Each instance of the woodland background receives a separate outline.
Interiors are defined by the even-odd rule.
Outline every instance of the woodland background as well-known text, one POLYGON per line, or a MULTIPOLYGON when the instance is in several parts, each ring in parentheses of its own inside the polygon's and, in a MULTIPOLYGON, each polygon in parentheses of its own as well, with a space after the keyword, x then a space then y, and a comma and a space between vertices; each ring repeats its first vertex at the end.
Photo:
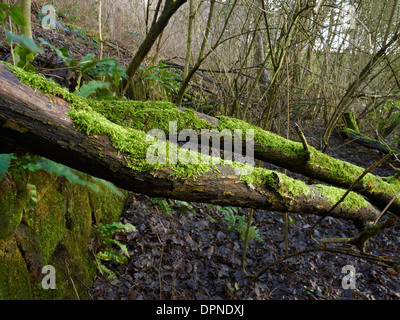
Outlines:
MULTIPOLYGON (((390 150, 397 151, 399 142, 399 74, 400 8, 397 0, 377 1, 207 1, 187 0, 175 12, 134 75, 129 99, 169 101, 211 116, 225 115, 242 119, 293 140, 300 140, 293 124, 298 124, 305 134, 309 144, 335 157, 366 167, 376 162, 390 150), (353 133, 360 134, 372 150, 359 147, 341 131, 350 126, 353 133)), ((281 214, 271 212, 207 206, 157 198, 149 199, 136 195, 131 198, 122 220, 136 225, 141 233, 128 235, 119 234, 115 240, 124 241, 133 259, 123 266, 114 262, 107 264, 119 277, 111 283, 100 277, 89 295, 97 299, 132 298, 254 298, 259 299, 278 298, 389 298, 398 299, 398 267, 373 265, 341 257, 331 262, 328 254, 308 252, 310 259, 302 257, 288 258, 289 250, 303 251, 314 243, 304 235, 317 221, 308 216, 281 214), (253 239, 248 249, 247 268, 253 273, 271 257, 278 261, 283 256, 288 263, 266 275, 261 283, 246 277, 241 269, 247 244, 242 243, 246 220, 240 218, 254 213, 253 239), (336 289, 343 264, 355 264, 362 274, 363 292, 336 289), (260 235, 268 241, 256 241, 260 235), (184 211, 185 215, 179 215, 177 208, 184 211), (320 270, 320 281, 315 273, 320 270)), ((33 67, 73 90, 78 89, 75 74, 69 80, 71 65, 65 70, 65 61, 77 63, 92 53, 97 60, 109 56, 116 57, 121 66, 128 68, 135 53, 149 34, 168 1, 68 1, 32 1, 34 38, 42 37, 47 43, 37 42, 46 49, 32 63, 33 67), (57 29, 44 31, 40 26, 41 8, 50 2, 57 11, 57 29), (62 53, 54 54, 54 48, 65 48, 62 53)), ((398 257, 395 242, 398 238, 397 227, 369 242, 369 251, 380 255, 380 249, 387 250, 390 257, 398 257)), ((336 219, 327 219, 316 232, 323 235, 343 237, 354 232, 354 227, 340 224, 336 219)), ((398 165, 396 152, 391 161, 376 169, 373 174, 388 176, 396 174, 398 165)), ((88 94, 100 97, 103 92, 92 87, 88 94)), ((117 85, 113 94, 120 95, 122 87, 117 85)), ((288 172, 293 177, 303 179, 303 176, 288 172)), ((3 57, 11 58, 5 48, 3 57)), ((272 165, 271 169, 282 170, 272 165)))

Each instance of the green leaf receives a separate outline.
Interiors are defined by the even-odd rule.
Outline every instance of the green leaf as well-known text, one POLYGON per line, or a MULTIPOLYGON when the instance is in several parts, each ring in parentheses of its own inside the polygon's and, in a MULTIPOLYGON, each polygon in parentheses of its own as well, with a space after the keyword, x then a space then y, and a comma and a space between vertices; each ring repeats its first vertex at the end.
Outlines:
POLYGON ((106 239, 102 242, 107 243, 111 243, 117 245, 127 257, 131 257, 130 256, 128 252, 126 245, 123 244, 117 240, 113 239, 106 239))
MULTIPOLYGON (((1 6, 0 7, 0 24, 4 23, 6 19, 7 15, 5 10, 2 10, 1 6)), ((0 4, 1 5, 1 2, 0 4)))
POLYGON ((0 154, 0 182, 4 177, 6 173, 7 173, 10 166, 12 160, 17 158, 12 154, 0 154))
POLYGON ((112 222, 114 223, 107 224, 103 226, 101 230, 101 234, 104 236, 109 236, 116 233, 117 232, 123 231, 126 232, 137 232, 137 230, 133 225, 128 223, 124 224, 120 222, 112 222))
POLYGON ((24 16, 19 6, 13 6, 10 11, 10 15, 13 21, 19 26, 24 26, 26 25, 26 21, 24 16))
POLYGON ((25 47, 33 53, 35 54, 38 53, 44 53, 43 49, 39 46, 31 39, 28 38, 24 36, 21 36, 20 38, 21 42, 25 45, 25 47))
POLYGON ((94 56, 95 55, 91 53, 89 54, 88 54, 83 58, 79 61, 79 65, 83 66, 84 65, 88 63, 90 61, 91 61, 94 56))
POLYGON ((98 266, 99 270, 103 276, 104 276, 110 279, 117 279, 117 278, 116 274, 105 266, 103 264, 99 263, 98 266))
POLYGON ((83 85, 76 93, 83 97, 87 98, 87 97, 96 92, 96 90, 100 89, 109 88, 111 84, 109 83, 105 83, 101 81, 92 80, 86 84, 83 85))
POLYGON ((119 253, 114 250, 110 249, 105 249, 105 250, 96 254, 96 257, 101 260, 108 261, 114 260, 118 262, 119 263, 123 264, 127 262, 127 257, 119 253))
POLYGON ((19 36, 13 33, 6 29, 5 28, 5 33, 8 41, 11 42, 11 41, 19 44, 20 42, 21 44, 21 40, 19 36))
POLYGON ((89 176, 88 175, 68 167, 59 163, 54 162, 48 159, 40 157, 32 157, 28 155, 18 160, 19 164, 25 169, 31 170, 29 171, 33 172, 39 170, 44 170, 50 173, 65 177, 69 182, 78 184, 88 188, 95 192, 103 192, 100 186, 104 187, 122 198, 124 196, 122 192, 112 184, 110 182, 97 178, 89 176))
POLYGON ((35 210, 37 205, 37 190, 36 185, 30 184, 28 183, 26 187, 27 187, 29 198, 29 200, 25 203, 24 208, 25 212, 29 212, 31 210, 35 210))
POLYGON ((151 199, 153 203, 159 206, 162 210, 163 211, 169 215, 173 216, 172 215, 172 210, 167 200, 163 198, 153 198, 151 199))
POLYGON ((44 44, 48 46, 57 53, 57 54, 63 61, 68 67, 72 67, 76 65, 76 60, 72 59, 68 53, 67 54, 67 49, 68 48, 64 47, 60 50, 61 49, 58 49, 48 42, 43 39, 42 37, 38 37, 37 39, 44 44))

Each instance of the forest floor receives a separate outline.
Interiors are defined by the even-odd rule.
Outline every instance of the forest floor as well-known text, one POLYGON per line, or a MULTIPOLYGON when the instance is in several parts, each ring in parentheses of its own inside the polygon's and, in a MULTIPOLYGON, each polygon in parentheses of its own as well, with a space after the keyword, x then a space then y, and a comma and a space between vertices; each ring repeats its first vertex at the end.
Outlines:
MULTIPOLYGON (((398 271, 382 263, 337 253, 317 252, 297 255, 273 266, 259 279, 246 276, 241 267, 244 242, 240 238, 237 232, 229 231, 229 220, 225 216, 228 209, 202 204, 190 204, 193 208, 170 201, 171 212, 167 212, 144 195, 132 195, 120 220, 125 223, 130 223, 137 227, 138 232, 117 234, 116 239, 127 245, 131 257, 125 266, 112 262, 105 265, 117 274, 117 280, 109 280, 98 274, 90 291, 90 299, 99 300, 125 299, 166 300, 170 299, 191 300, 199 299, 212 300, 230 299, 245 300, 294 300, 298 299, 327 300, 400 300, 400 275, 398 271), (346 274, 344 266, 354 267, 356 273, 355 288, 343 289, 342 281, 346 274)), ((255 274, 268 264, 285 256, 285 214, 256 209, 252 221, 263 241, 253 239, 248 245, 245 269, 248 274, 255 274)), ((288 253, 316 247, 315 242, 310 238, 309 231, 319 217, 310 215, 290 214, 291 220, 288 230, 288 253)), ((366 252, 378 255, 390 256, 399 254, 400 225, 396 226, 373 238, 367 243, 366 252)), ((379 153, 351 143, 334 150, 331 155, 366 168, 382 157, 379 153)), ((351 237, 357 234, 355 227, 348 222, 326 217, 315 229, 313 236, 317 239, 329 237, 351 237)), ((382 176, 394 175, 392 170, 386 163, 372 172, 382 176)), ((240 209, 235 215, 248 215, 250 209, 240 209)), ((341 142, 333 136, 332 145, 339 146, 341 142)))

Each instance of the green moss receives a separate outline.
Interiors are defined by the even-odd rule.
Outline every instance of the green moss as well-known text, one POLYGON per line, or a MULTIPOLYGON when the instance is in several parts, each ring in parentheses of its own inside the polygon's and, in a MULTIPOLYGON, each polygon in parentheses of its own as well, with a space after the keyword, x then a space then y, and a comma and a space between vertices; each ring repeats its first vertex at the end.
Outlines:
POLYGON ((300 180, 296 179, 293 179, 287 176, 281 174, 281 176, 282 182, 286 189, 289 190, 290 194, 294 196, 301 195, 299 194, 307 195, 311 193, 313 195, 314 193, 312 189, 304 182, 300 180))
POLYGON ((10 238, 9 240, 0 240, 0 300, 27 300, 32 299, 32 293, 30 289, 30 276, 26 267, 26 263, 20 251, 14 238, 10 238))
POLYGON ((10 166, 8 178, 0 182, 0 191, 10 191, 10 200, 0 196, 0 208, 14 209, 19 206, 24 207, 29 195, 25 190, 28 183, 36 186, 37 194, 37 203, 36 207, 25 213, 19 226, 7 240, 0 240, 0 299, 76 299, 75 287, 81 299, 87 298, 87 289, 82 283, 90 286, 96 271, 96 266, 93 256, 88 250, 88 244, 93 235, 93 226, 97 223, 106 223, 117 220, 123 209, 127 193, 122 191, 122 197, 107 189, 104 184, 99 183, 99 187, 104 191, 100 194, 77 184, 72 184, 64 178, 42 171, 31 172, 19 166, 10 166), (44 290, 41 285, 42 276, 41 269, 46 264, 54 266, 56 270, 56 290, 44 290), (74 281, 75 289, 72 283, 74 281))
POLYGON ((324 168, 328 176, 336 180, 349 181, 354 180, 361 175, 365 170, 362 168, 347 162, 333 158, 330 156, 319 151, 312 147, 310 147, 311 158, 309 162, 311 166, 316 167, 324 168))
POLYGON ((347 128, 348 128, 358 133, 359 133, 359 129, 355 116, 354 112, 345 112, 343 115, 343 117, 346 123, 347 128))
POLYGON ((169 133, 169 121, 177 121, 177 132, 189 128, 199 131, 202 129, 211 129, 215 127, 208 122, 199 118, 193 110, 188 109, 184 111, 179 110, 176 106, 171 103, 162 101, 102 101, 94 100, 89 103, 93 110, 101 114, 111 121, 121 126, 128 127, 147 132, 152 129, 160 129, 166 133, 169 133))
MULTIPOLYGON (((315 185, 320 195, 324 196, 331 201, 333 207, 342 197, 345 194, 346 190, 335 187, 323 185, 315 185)), ((342 205, 349 208, 358 210, 362 208, 368 208, 368 202, 360 195, 354 192, 350 192, 341 204, 342 205)))
POLYGON ((300 180, 293 179, 281 173, 263 168, 256 168, 249 174, 245 175, 241 177, 242 180, 247 182, 250 186, 259 186, 266 187, 272 189, 278 193, 283 196, 296 196, 300 194, 308 195, 309 193, 313 194, 313 190, 302 181, 300 180))
POLYGON ((0 208, 0 239, 5 239, 12 235, 14 231, 20 223, 22 219, 23 210, 22 201, 15 201, 17 194, 16 190, 12 190, 12 185, 5 182, 0 184, 0 197, 2 200, 2 205, 0 208))
MULTIPOLYGON (((146 152, 153 142, 147 140, 147 134, 139 129, 143 129, 139 123, 145 121, 144 117, 155 116, 150 123, 149 127, 153 126, 157 124, 159 128, 166 130, 167 120, 171 120, 171 115, 176 117, 179 126, 194 125, 200 128, 204 126, 211 127, 211 125, 197 117, 193 111, 186 112, 182 112, 178 109, 169 103, 161 102, 143 102, 99 101, 83 98, 62 88, 56 83, 48 81, 41 75, 32 74, 15 67, 10 66, 21 81, 36 89, 40 89, 43 93, 58 96, 69 102, 71 110, 68 115, 74 122, 74 127, 84 132, 88 135, 105 135, 109 137, 114 147, 131 155, 126 160, 129 167, 136 171, 141 171, 154 169, 167 166, 164 164, 149 164, 146 158, 146 152), (133 127, 126 124, 121 116, 126 116, 132 119, 132 123, 133 127), (135 124, 139 128, 135 130, 135 124)), ((191 176, 209 171, 216 166, 199 162, 199 164, 192 163, 185 165, 178 162, 168 165, 173 170, 176 177, 191 176)), ((166 142, 166 151, 170 150, 169 142, 166 142)), ((192 154, 192 156, 200 157, 201 156, 192 154)))
POLYGON ((259 127, 250 124, 242 120, 241 120, 223 116, 217 118, 219 119, 219 123, 218 130, 228 129, 232 130, 237 129, 242 129, 243 139, 246 140, 246 134, 245 130, 250 129, 254 130, 254 139, 255 141, 282 153, 289 156, 303 157, 305 153, 304 149, 301 143, 289 140, 271 132, 264 130, 259 127))
MULTIPOLYGON (((64 226, 63 216, 57 213, 63 212, 64 206, 64 198, 54 186, 55 180, 53 176, 49 176, 46 172, 40 171, 35 174, 29 174, 29 183, 38 186, 37 191, 38 202, 34 212, 29 215, 30 223, 26 222, 32 230, 32 235, 39 244, 38 253, 46 264, 50 261, 52 253, 63 235, 64 230, 64 226)), ((25 222, 28 218, 25 214, 24 218, 25 222)))
MULTIPOLYGON (((253 129, 255 141, 260 143, 277 151, 282 152, 288 156, 303 157, 305 153, 304 149, 301 143, 288 140, 255 126, 251 125, 244 121, 225 117, 219 117, 220 123, 218 128, 221 130, 225 128, 234 129, 253 129)), ((348 185, 357 179, 363 173, 365 169, 344 161, 333 158, 309 146, 310 155, 309 166, 316 168, 321 168, 326 176, 334 181, 348 185)), ((400 182, 394 178, 388 178, 384 179, 369 173, 359 182, 364 184, 367 191, 372 194, 382 194, 395 195, 400 188, 400 182)), ((356 207, 361 207, 365 206, 365 200, 360 196, 353 198, 350 196, 344 203, 351 202, 351 198, 356 202, 356 207)), ((302 193, 305 191, 304 186, 298 182, 293 182, 299 185, 293 189, 299 188, 299 192, 302 193)), ((254 179, 254 177, 248 177, 245 179, 254 179)), ((396 198, 400 201, 400 195, 396 198)))

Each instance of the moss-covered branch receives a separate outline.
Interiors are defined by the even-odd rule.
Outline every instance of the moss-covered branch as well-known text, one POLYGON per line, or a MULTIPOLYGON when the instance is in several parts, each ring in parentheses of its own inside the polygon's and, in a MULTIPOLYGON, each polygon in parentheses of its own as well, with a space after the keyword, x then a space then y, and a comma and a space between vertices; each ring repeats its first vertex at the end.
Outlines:
MULTIPOLYGON (((180 161, 171 164, 149 163, 146 152, 153 143, 145 131, 139 130, 136 126, 152 123, 151 127, 156 127, 156 117, 148 117, 151 103, 125 102, 125 112, 131 113, 135 111, 141 114, 141 121, 131 122, 128 116, 111 119, 118 112, 121 102, 110 103, 106 106, 94 101, 81 98, 69 92, 37 75, 27 74, 18 69, 14 69, 20 79, 31 86, 30 87, 20 82, 5 66, 0 64, 0 145, 8 150, 14 146, 21 146, 25 149, 64 164, 115 183, 119 187, 148 195, 225 205, 259 208, 270 210, 309 213, 323 216, 342 196, 346 190, 322 185, 310 186, 299 180, 295 180, 277 172, 219 159, 219 163, 214 162, 215 158, 205 157, 196 151, 183 150, 193 159, 198 158, 203 160, 198 163, 192 162, 187 164, 180 161)), ((373 221, 380 213, 361 196, 352 192, 344 201, 331 212, 331 216, 359 222, 373 221)), ((213 126, 197 118, 193 112, 185 121, 188 113, 184 113, 177 126, 191 125, 212 128, 213 126)), ((182 149, 166 141, 162 143, 167 153, 174 149, 179 153, 182 149)), ((175 113, 168 106, 163 105, 172 118, 175 113)), ((165 121, 159 119, 158 126, 162 128, 165 121)), ((152 105, 153 110, 157 110, 157 105, 152 105)))
MULTIPOLYGON (((245 129, 253 129, 255 142, 254 149, 254 158, 273 164, 338 187, 349 188, 357 178, 363 174, 364 169, 348 162, 336 159, 309 146, 306 150, 303 143, 289 140, 250 124, 244 121, 227 117, 214 118, 197 114, 191 110, 180 111, 173 104, 162 102, 143 102, 132 101, 128 102, 93 102, 92 108, 112 121, 124 126, 133 127, 140 130, 147 131, 152 128, 158 128, 167 133, 169 132, 168 121, 177 121, 177 131, 187 128, 196 130, 201 138, 201 129, 216 129, 220 132, 227 128, 232 132, 236 129, 242 129, 242 133, 245 134, 245 129)), ((369 173, 354 187, 354 191, 359 193, 366 197, 374 204, 382 208, 395 196, 400 187, 400 181, 393 177, 383 178, 369 173)), ((391 207, 392 212, 400 212, 400 197, 396 198, 391 207)))

